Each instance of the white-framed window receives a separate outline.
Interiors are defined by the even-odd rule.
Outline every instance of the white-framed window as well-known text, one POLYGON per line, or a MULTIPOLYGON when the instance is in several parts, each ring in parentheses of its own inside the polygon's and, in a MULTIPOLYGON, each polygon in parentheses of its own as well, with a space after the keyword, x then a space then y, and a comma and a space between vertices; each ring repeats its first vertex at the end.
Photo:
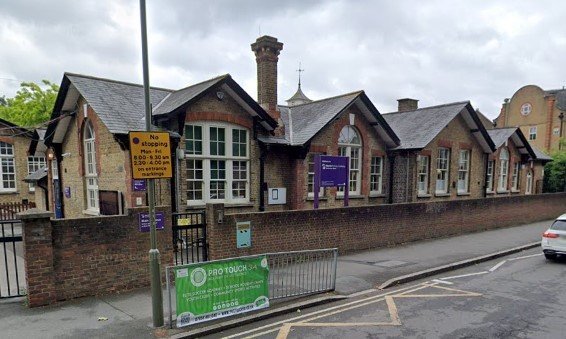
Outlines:
POLYGON ((498 182, 498 190, 502 191, 506 191, 507 189, 507 184, 509 168, 509 153, 507 149, 502 147, 499 158, 500 162, 500 168, 498 182))
MULTIPOLYGON (((349 171, 350 175, 349 179, 350 183, 349 192, 350 195, 360 195, 361 177, 361 166, 362 160, 361 156, 362 142, 358 132, 353 126, 348 125, 342 128, 338 141, 338 156, 346 156, 350 158, 350 169, 349 171)), ((338 192, 339 195, 343 195, 344 189, 343 187, 339 187, 338 192)))
POLYGON ((531 113, 532 109, 532 105, 529 103, 524 103, 521 107, 521 114, 525 116, 531 113))
POLYGON ((417 158, 418 174, 418 195, 424 195, 428 194, 429 172, 429 162, 430 156, 419 155, 417 158))
POLYGON ((533 175, 531 170, 530 169, 527 173, 526 178, 526 183, 525 194, 532 194, 533 180, 533 175))
MULTIPOLYGON (((314 197, 314 182, 315 168, 314 159, 317 154, 312 153, 308 155, 307 160, 307 196, 310 197, 314 197)), ((319 187, 319 197, 323 197, 325 192, 323 187, 319 187)))
POLYGON ((493 192, 494 188, 494 167, 495 161, 493 160, 488 160, 487 165, 487 170, 486 177, 487 175, 486 190, 489 192, 493 192))
POLYGON ((370 167, 370 194, 382 194, 383 190, 382 191, 383 179, 383 157, 372 157, 370 167))
POLYGON ((470 155, 470 150, 460 150, 459 154, 458 171, 458 183, 457 185, 458 193, 469 193, 469 177, 470 155))
POLYGON ((536 140, 537 136, 537 126, 531 126, 529 129, 529 140, 536 140))
MULTIPOLYGON (((28 168, 28 175, 33 173, 42 168, 46 166, 46 161, 45 157, 41 156, 28 156, 27 160, 28 168)), ((29 191, 31 192, 35 191, 35 184, 33 183, 29 183, 29 191)))
POLYGON ((515 162, 513 165, 512 180, 512 186, 511 184, 512 190, 517 191, 519 190, 519 178, 520 168, 520 164, 519 162, 515 162))
POLYGON ((200 205, 208 202, 245 203, 249 202, 249 168, 250 164, 249 157, 249 131, 241 126, 220 122, 197 122, 185 125, 186 185, 186 197, 187 205, 200 205))
POLYGON ((14 148, 11 144, 4 142, 0 141, 0 173, 1 177, 0 186, 0 192, 16 192, 16 176, 15 165, 14 148))
POLYGON ((446 148, 438 148, 437 161, 437 169, 436 190, 435 190, 437 194, 444 194, 448 193, 449 181, 449 175, 450 153, 450 149, 446 148))
POLYGON ((94 129, 90 121, 87 120, 83 132, 83 138, 85 175, 86 199, 86 210, 90 212, 97 213, 99 212, 98 185, 98 180, 96 159, 95 140, 96 138, 94 129))

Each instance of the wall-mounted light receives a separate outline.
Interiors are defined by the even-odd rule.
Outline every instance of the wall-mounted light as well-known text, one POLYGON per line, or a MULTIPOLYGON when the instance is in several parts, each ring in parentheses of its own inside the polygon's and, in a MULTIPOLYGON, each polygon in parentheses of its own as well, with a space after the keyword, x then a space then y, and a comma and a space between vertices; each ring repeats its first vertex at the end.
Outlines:
POLYGON ((51 160, 53 160, 54 156, 54 154, 53 153, 49 153, 48 155, 48 159, 51 160))

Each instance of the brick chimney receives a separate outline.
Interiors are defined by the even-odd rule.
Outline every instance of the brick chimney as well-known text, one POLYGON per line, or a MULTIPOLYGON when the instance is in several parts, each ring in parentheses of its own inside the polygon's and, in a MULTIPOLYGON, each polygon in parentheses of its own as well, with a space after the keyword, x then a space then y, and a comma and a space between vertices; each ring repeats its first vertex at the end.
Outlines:
POLYGON ((408 98, 404 98, 402 99, 398 99, 398 112, 412 111, 418 109, 418 102, 419 100, 408 98))
POLYGON ((276 38, 268 36, 262 36, 257 39, 255 43, 251 44, 251 50, 255 53, 257 65, 258 98, 258 102, 276 121, 280 120, 280 114, 277 109, 277 70, 278 56, 283 47, 283 43, 278 42, 276 38))

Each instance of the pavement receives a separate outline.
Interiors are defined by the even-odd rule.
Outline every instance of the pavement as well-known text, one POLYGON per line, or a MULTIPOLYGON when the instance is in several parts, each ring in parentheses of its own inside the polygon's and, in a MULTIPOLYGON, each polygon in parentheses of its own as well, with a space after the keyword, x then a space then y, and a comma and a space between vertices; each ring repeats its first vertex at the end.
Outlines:
MULTIPOLYGON (((371 290, 380 289, 415 280, 442 272, 467 266, 526 249, 539 246, 542 232, 546 230, 551 220, 512 227, 446 238, 416 242, 389 248, 374 249, 340 256, 338 262, 336 292, 283 302, 274 303, 267 311, 252 313, 212 323, 208 323, 182 329, 152 328, 150 289, 139 290, 128 293, 77 299, 45 307, 29 309, 25 304, 25 298, 5 299, 0 300, 0 338, 93 338, 142 338, 171 337, 175 338, 196 337, 288 312, 295 312, 299 309, 359 294, 371 290)), ((164 290, 164 315, 168 318, 168 295, 164 290)))

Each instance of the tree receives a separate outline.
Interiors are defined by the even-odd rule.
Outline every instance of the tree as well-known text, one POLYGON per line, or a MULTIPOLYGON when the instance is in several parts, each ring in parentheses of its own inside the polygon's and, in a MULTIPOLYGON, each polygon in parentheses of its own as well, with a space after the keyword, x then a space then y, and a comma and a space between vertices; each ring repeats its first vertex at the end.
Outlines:
POLYGON ((13 98, 0 97, 0 118, 6 120, 23 127, 33 127, 49 120, 59 88, 56 84, 54 84, 47 80, 41 80, 45 89, 33 82, 22 82, 18 91, 13 98))
POLYGON ((556 152, 552 155, 553 161, 546 164, 544 169, 545 173, 545 179, 544 177, 545 185, 545 192, 566 192, 566 150, 556 152))

